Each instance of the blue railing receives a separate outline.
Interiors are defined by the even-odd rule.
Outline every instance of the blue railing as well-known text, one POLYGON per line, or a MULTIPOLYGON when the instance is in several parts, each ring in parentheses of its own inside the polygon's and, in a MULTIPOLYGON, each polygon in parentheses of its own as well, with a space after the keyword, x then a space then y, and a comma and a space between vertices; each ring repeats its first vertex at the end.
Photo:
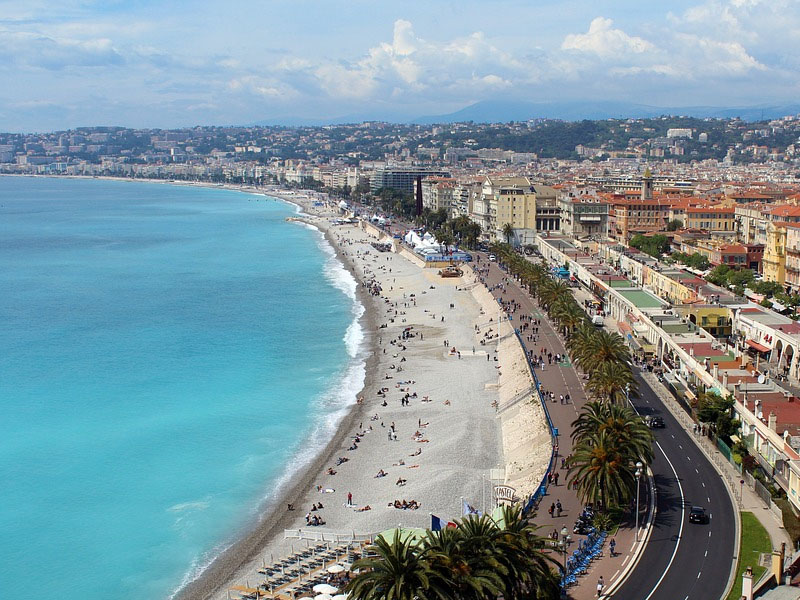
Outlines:
POLYGON ((555 447, 557 439, 557 432, 554 426, 547 407, 547 403, 541 393, 540 384, 534 367, 527 352, 519 330, 515 329, 514 331, 522 349, 535 385, 536 393, 540 401, 546 417, 551 436, 551 453, 548 467, 537 489, 528 499, 525 503, 523 510, 524 514, 530 512, 538 503, 541 498, 546 495, 549 478, 555 466, 556 456, 555 451, 555 447))

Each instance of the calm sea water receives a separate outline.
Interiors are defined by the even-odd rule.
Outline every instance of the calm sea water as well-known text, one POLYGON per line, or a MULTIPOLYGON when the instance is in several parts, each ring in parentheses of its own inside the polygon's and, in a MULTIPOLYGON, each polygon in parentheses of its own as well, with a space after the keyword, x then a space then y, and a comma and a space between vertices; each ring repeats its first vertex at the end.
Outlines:
POLYGON ((220 190, 139 183, 0 177, 0 566, 0 598, 28 597, 43 593, 70 600, 164 599, 197 574, 257 513, 257 508, 291 472, 314 454, 312 442, 328 437, 363 380, 355 284, 316 231, 284 221, 294 207, 258 196, 220 190))

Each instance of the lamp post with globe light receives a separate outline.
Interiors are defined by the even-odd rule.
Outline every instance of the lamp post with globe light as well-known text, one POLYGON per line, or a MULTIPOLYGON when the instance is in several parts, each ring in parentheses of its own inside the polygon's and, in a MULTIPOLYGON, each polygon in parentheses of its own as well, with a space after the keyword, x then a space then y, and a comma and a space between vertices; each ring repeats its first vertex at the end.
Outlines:
POLYGON ((569 532, 565 524, 560 531, 561 541, 561 548, 563 553, 563 557, 564 579, 565 582, 562 588, 562 594, 566 596, 566 588, 567 566, 567 553, 569 538, 569 532))
POLYGON ((643 472, 643 464, 640 460, 636 464, 636 469, 635 473, 636 479, 636 496, 635 519, 635 532, 636 530, 635 538, 638 543, 639 539, 639 502, 640 478, 643 472))

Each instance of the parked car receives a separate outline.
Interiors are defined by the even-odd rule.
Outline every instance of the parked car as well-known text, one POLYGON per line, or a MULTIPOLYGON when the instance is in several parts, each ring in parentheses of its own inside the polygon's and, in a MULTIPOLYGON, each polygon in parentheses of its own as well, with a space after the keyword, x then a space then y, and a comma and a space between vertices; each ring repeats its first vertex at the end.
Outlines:
POLYGON ((493 262, 496 261, 496 256, 493 254, 489 254, 488 259, 493 262))
POLYGON ((709 522, 709 518, 703 507, 697 506, 692 506, 690 511, 689 518, 689 523, 693 523, 704 524, 709 522))

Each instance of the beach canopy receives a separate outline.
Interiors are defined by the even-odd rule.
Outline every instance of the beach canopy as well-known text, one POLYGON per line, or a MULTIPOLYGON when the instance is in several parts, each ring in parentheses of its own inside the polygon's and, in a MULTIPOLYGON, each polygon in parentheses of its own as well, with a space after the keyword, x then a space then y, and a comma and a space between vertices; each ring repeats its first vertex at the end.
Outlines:
POLYGON ((332 594, 337 592, 338 588, 333 586, 326 583, 321 583, 313 586, 312 590, 318 594, 332 594))
POLYGON ((334 595, 332 598, 332 600, 347 600, 347 599, 349 596, 349 594, 337 594, 339 595, 334 595))
POLYGON ((340 573, 344 571, 345 569, 342 565, 338 564, 334 564, 327 568, 327 571, 332 574, 340 573))
POLYGON ((332 600, 332 596, 329 594, 320 594, 316 596, 315 595, 314 600, 332 600))
POLYGON ((388 542, 392 543, 395 536, 395 532, 399 533, 399 540, 402 541, 409 539, 416 544, 420 542, 425 537, 427 530, 423 528, 407 528, 401 527, 384 531, 377 535, 388 542))

